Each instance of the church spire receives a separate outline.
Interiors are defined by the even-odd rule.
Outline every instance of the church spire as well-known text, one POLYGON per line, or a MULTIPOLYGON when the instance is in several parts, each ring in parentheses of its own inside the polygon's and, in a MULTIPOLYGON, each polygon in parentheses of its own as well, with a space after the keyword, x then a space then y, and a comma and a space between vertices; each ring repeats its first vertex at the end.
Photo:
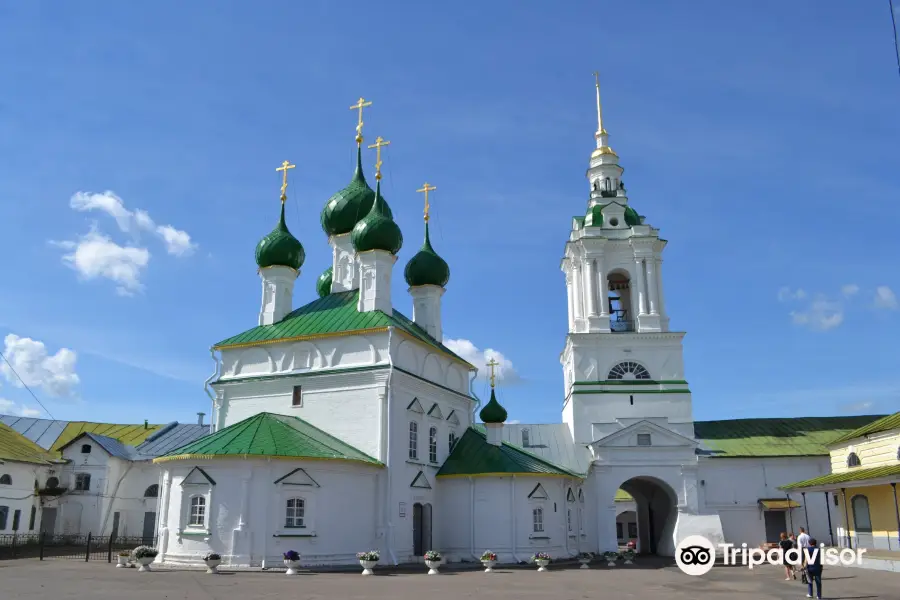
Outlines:
POLYGON ((595 79, 596 99, 596 106, 598 123, 598 127, 595 136, 597 149, 592 154, 592 159, 596 157, 605 155, 615 157, 617 157, 616 153, 608 146, 608 134, 603 125, 601 100, 599 80, 599 72, 594 72, 595 79))

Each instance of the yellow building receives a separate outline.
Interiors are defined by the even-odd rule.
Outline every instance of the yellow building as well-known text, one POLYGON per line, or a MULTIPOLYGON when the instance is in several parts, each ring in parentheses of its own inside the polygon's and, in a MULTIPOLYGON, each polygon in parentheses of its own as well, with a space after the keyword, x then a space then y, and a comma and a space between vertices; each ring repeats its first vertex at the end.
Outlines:
POLYGON ((831 474, 780 487, 789 495, 799 493, 805 500, 808 494, 823 493, 830 509, 829 529, 833 518, 837 527, 836 531, 810 533, 821 542, 837 544, 843 547, 895 551, 900 551, 900 505, 898 501, 897 485, 900 481, 900 412, 873 422, 838 438, 828 445, 831 461, 831 474))

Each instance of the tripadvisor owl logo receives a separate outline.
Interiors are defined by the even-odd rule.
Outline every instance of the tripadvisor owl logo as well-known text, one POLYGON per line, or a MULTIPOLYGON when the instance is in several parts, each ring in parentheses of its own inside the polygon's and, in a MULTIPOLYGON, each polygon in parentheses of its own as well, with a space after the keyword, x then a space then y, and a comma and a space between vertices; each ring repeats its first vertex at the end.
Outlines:
POLYGON ((685 573, 692 576, 699 576, 708 573, 714 565, 716 553, 714 544, 702 536, 693 535, 685 538, 677 545, 675 552, 676 565, 685 573))

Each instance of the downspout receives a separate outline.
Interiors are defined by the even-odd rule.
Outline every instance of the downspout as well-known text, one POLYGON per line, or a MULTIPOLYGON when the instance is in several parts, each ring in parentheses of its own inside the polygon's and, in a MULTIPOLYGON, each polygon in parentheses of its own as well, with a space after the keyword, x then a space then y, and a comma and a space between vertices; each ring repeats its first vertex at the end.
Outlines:
POLYGON ((388 355, 389 369, 386 384, 386 393, 387 415, 386 439, 387 449, 385 456, 385 460, 387 472, 387 488, 385 496, 386 528, 386 542, 388 553, 394 566, 398 564, 394 548, 392 513, 391 509, 392 505, 391 501, 392 491, 391 447, 392 399, 391 386, 392 376, 394 368, 392 356, 392 339, 393 327, 388 328, 388 355))
POLYGON ((204 383, 204 390, 210 399, 212 404, 210 429, 210 433, 214 432, 218 422, 218 410, 216 405, 215 396, 210 389, 209 384, 219 377, 220 373, 221 362, 216 358, 214 348, 210 346, 210 354, 215 363, 215 371, 204 383))
POLYGON ((133 461, 129 461, 129 465, 117 482, 110 496, 110 502, 101 524, 100 532, 105 531, 106 524, 113 509, 116 498, 117 492, 122 482, 133 467, 134 463, 133 461))

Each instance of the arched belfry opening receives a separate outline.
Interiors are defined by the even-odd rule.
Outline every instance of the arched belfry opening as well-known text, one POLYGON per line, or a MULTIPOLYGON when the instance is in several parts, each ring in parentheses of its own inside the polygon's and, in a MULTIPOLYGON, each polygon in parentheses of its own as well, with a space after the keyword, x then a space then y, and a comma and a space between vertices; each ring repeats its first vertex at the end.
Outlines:
POLYGON ((674 556, 674 535, 677 518, 677 495, 668 484, 656 478, 639 476, 628 480, 620 485, 620 489, 633 497, 634 507, 633 517, 637 526, 630 532, 638 535, 626 537, 625 542, 634 541, 639 554, 666 556, 674 556))
POLYGON ((631 308, 631 284, 629 274, 621 270, 613 270, 607 275, 608 303, 608 311, 610 318, 610 328, 612 332, 623 332, 634 331, 634 323, 631 308))

